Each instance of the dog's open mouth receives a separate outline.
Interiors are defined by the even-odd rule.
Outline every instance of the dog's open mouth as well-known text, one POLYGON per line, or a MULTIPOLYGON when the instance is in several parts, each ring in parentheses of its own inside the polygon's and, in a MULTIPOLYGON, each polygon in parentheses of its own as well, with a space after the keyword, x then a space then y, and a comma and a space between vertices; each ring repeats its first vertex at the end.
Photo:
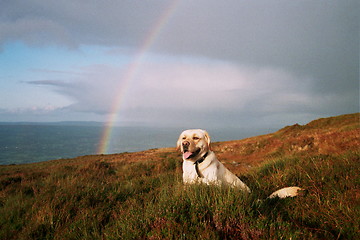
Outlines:
POLYGON ((198 155, 199 154, 201 149, 199 147, 195 152, 191 152, 187 150, 184 150, 183 157, 185 159, 189 159, 194 157, 198 155))

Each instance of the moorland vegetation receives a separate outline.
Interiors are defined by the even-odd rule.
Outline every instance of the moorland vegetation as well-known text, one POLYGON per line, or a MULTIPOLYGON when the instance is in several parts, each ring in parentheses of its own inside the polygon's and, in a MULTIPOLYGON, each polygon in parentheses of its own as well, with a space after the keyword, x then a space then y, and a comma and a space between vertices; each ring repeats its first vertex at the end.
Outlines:
POLYGON ((360 113, 352 114, 316 120, 302 126, 297 124, 286 127, 274 133, 241 140, 214 143, 212 147, 220 160, 252 189, 252 194, 246 194, 238 190, 226 187, 202 186, 184 186, 181 181, 181 156, 174 148, 152 149, 144 152, 86 156, 24 165, 0 166, 0 239, 360 239, 360 152, 360 113), (299 186, 307 190, 300 197, 283 199, 266 199, 271 192, 286 186, 299 186))

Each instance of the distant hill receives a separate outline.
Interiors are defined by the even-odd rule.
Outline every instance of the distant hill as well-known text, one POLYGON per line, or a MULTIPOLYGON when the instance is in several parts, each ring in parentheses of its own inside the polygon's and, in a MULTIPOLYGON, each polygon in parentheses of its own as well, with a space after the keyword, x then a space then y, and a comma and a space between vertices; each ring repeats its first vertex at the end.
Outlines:
POLYGON ((323 154, 341 154, 348 151, 355 151, 360 149, 360 113, 356 113, 315 120, 305 125, 296 124, 291 126, 287 126, 274 133, 235 141, 221 142, 213 144, 213 149, 218 155, 219 159, 235 172, 239 174, 249 168, 266 160, 297 155, 305 156, 323 154))

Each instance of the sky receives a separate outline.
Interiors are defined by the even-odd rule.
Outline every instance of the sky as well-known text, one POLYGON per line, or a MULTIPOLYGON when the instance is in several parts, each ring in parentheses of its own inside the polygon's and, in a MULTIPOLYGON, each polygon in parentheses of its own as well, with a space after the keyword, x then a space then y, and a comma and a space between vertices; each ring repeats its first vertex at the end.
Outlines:
POLYGON ((189 128, 193 127, 254 128, 277 128, 297 123, 304 124, 317 118, 359 112, 359 2, 355 0, 291 0, 226 0, 116 0, 95 1, 11 0, 0 0, 0 122, 97 121, 125 125, 171 126, 189 128))

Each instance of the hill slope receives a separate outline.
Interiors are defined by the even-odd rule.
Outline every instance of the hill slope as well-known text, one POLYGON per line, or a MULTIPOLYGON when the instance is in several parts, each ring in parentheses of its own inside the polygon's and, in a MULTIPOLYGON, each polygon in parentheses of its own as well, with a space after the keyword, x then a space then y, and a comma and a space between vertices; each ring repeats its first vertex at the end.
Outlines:
POLYGON ((141 152, 106 155, 83 156, 74 159, 58 160, 33 164, 0 167, 0 239, 200 239, 358 239, 360 216, 360 184, 359 180, 360 166, 360 138, 359 113, 317 120, 303 126, 297 125, 289 126, 271 134, 235 141, 214 143, 212 147, 220 159, 229 168, 240 176, 252 190, 252 194, 246 195, 234 189, 203 186, 193 186, 185 189, 181 182, 181 158, 174 148, 156 149, 141 152), (306 195, 292 199, 259 201, 278 188, 296 185, 308 190, 306 195))
POLYGON ((360 149, 360 114, 356 113, 334 117, 315 120, 303 126, 297 124, 285 127, 274 133, 235 141, 217 143, 212 146, 214 150, 222 161, 233 171, 239 174, 246 172, 250 168, 266 160, 297 155, 305 156, 323 154, 341 154, 345 152, 360 149))

